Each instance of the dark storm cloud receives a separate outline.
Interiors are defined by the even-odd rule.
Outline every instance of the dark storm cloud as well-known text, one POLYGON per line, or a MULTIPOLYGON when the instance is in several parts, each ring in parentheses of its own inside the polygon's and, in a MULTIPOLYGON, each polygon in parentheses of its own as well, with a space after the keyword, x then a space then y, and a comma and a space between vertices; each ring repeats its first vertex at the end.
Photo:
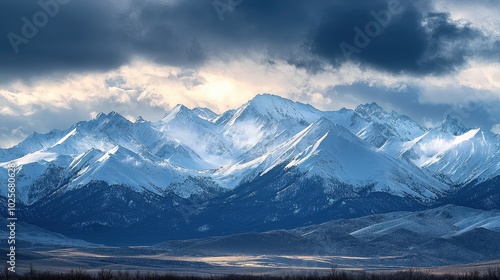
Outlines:
POLYGON ((340 65, 346 61, 351 60, 363 66, 371 66, 391 73, 434 74, 447 73, 462 65, 473 50, 469 48, 471 42, 481 37, 481 33, 467 25, 461 26, 451 21, 449 13, 426 12, 426 7, 418 7, 414 2, 392 0, 388 1, 374 0, 361 5, 359 1, 353 1, 340 7, 332 7, 326 14, 311 39, 310 47, 312 52, 328 60, 334 65, 340 65))
MULTIPOLYGON (((22 30, 26 20, 34 25, 33 15, 43 10, 35 1, 1 1, 0 6, 0 18, 2 22, 0 26, 0 35, 2 35, 0 42, 0 69, 3 78, 17 78, 20 74, 29 76, 43 75, 54 71, 79 70, 91 69, 95 70, 108 69, 118 66, 128 58, 125 50, 127 46, 124 36, 120 33, 112 32, 105 4, 98 1, 73 1, 59 7, 59 11, 53 17, 49 17, 47 23, 41 27, 30 28, 26 29, 31 38, 26 37, 22 30), (17 47, 19 51, 17 55, 7 35, 11 32, 26 39, 28 43, 19 43, 17 47)), ((43 23, 43 17, 37 19, 43 23)))
POLYGON ((165 64, 186 65, 201 62, 204 57, 203 47, 196 39, 196 34, 176 30, 187 24, 188 19, 172 21, 175 10, 163 5, 159 10, 154 6, 135 5, 128 7, 120 7, 119 1, 73 0, 61 5, 55 0, 25 1, 26 2, 0 1, 0 17, 2 21, 0 28, 0 81, 21 78, 34 78, 55 73, 65 73, 69 71, 104 71, 115 68, 127 63, 135 56, 142 56, 165 64), (42 17, 33 17, 44 10, 39 3, 57 3, 59 8, 51 8, 56 12, 44 22, 42 17), (36 24, 37 20, 45 25, 36 24))
MULTIPOLYGON (((388 9, 388 0, 325 1, 277 0, 244 0, 237 6, 224 12, 222 19, 210 0, 198 1, 131 1, 73 0, 66 4, 60 4, 59 8, 27 43, 19 43, 17 55, 7 35, 12 32, 22 37, 23 17, 33 23, 33 15, 44 9, 35 1, 0 1, 0 36, 0 79, 30 78, 59 72, 80 71, 102 71, 112 69, 127 63, 136 56, 145 57, 159 63, 178 66, 195 67, 212 57, 227 59, 255 50, 264 51, 272 59, 282 59, 295 66, 316 73, 323 70, 326 62, 336 67, 345 61, 345 54, 339 46, 342 42, 354 45, 355 27, 363 29, 367 23, 374 20, 372 13, 388 9)), ((452 21, 448 14, 432 11, 426 1, 415 3, 401 0, 403 12, 393 15, 388 25, 358 54, 354 54, 348 58, 363 66, 372 67, 394 73, 406 72, 420 75, 449 72, 464 64, 472 54, 471 41, 481 38, 482 34, 468 25, 460 25, 452 21)), ((493 46, 483 46, 482 53, 494 53, 493 46)), ((42 3, 57 3, 63 0, 41 0, 42 3)))

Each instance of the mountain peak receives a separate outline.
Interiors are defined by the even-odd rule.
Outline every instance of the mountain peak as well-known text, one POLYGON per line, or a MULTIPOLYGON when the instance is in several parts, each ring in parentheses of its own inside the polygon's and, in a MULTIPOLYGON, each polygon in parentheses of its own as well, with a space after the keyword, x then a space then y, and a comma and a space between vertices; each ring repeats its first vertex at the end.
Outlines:
POLYGON ((293 103, 293 101, 280 97, 281 96, 265 93, 261 94, 259 94, 254 97, 249 101, 247 103, 248 105, 259 106, 266 106, 266 105, 279 103, 288 102, 293 103))
POLYGON ((106 114, 101 112, 95 118, 90 121, 82 121, 77 123, 76 126, 78 128, 88 129, 92 130, 96 129, 100 130, 105 129, 109 129, 126 126, 133 123, 124 117, 120 114, 114 111, 109 112, 111 113, 106 114))
POLYGON ((142 123, 146 122, 145 118, 144 120, 142 116, 139 116, 135 121, 135 123, 142 123))
POLYGON ((182 104, 176 104, 169 112, 168 110, 166 114, 165 113, 165 117, 171 115, 175 115, 180 112, 191 111, 191 110, 187 108, 187 107, 182 104))
POLYGON ((460 135, 468 131, 468 129, 457 119, 449 115, 447 115, 445 119, 438 128, 438 130, 443 132, 448 133, 455 135, 455 136, 460 135))
POLYGON ((260 93, 262 94, 258 94, 252 99, 269 99, 267 98, 276 99, 283 99, 281 100, 285 99, 278 95, 267 93, 260 93))
POLYGON ((166 113, 162 120, 164 122, 169 122, 179 117, 180 116, 188 117, 194 113, 191 110, 185 106, 181 104, 177 104, 177 105, 173 107, 170 111, 166 113))
POLYGON ((174 106, 172 110, 172 111, 179 110, 189 110, 187 107, 182 104, 178 104, 174 106))
POLYGON ((329 128, 336 126, 331 120, 324 116, 322 116, 319 118, 310 125, 318 126, 322 126, 331 127, 329 128))
POLYGON ((117 123, 121 123, 125 122, 128 123, 132 123, 129 120, 120 114, 114 111, 113 111, 108 114, 108 119, 112 122, 117 123))
POLYGON ((123 116, 118 113, 114 111, 112 111, 107 114, 101 112, 92 120, 96 120, 113 119, 123 119, 127 120, 123 116))
POLYGON ((93 119, 95 120, 100 119, 106 116, 106 114, 102 112, 98 113, 93 119))
POLYGON ((234 115, 240 117, 238 116, 244 115, 244 111, 251 112, 250 114, 256 114, 260 116, 264 116, 275 120, 292 119, 299 120, 303 120, 307 123, 311 123, 318 118, 320 114, 319 111, 310 105, 297 102, 275 95, 265 93, 257 95, 238 110, 234 115))
POLYGON ((207 120, 211 120, 217 117, 218 115, 214 112, 211 110, 207 108, 205 108, 197 107, 193 109, 192 112, 199 116, 201 118, 207 120))
POLYGON ((357 106, 355 110, 358 114, 365 115, 372 115, 376 113, 380 113, 385 112, 383 108, 378 105, 377 103, 373 102, 372 103, 368 103, 357 106))

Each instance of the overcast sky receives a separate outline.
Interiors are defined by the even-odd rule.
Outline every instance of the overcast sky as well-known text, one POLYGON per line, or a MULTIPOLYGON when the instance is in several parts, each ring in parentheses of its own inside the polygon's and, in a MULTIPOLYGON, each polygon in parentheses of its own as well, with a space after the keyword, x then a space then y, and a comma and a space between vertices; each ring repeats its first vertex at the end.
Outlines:
POLYGON ((458 118, 466 125, 500 133, 500 8, 497 0, 472 1, 458 0, 346 0, 192 0, 42 0, 37 1, 0 1, 0 147, 12 146, 34 131, 42 133, 55 129, 66 129, 77 121, 90 119, 99 112, 116 111, 132 120, 141 115, 148 120, 158 120, 172 107, 179 103, 192 107, 207 107, 219 113, 239 106, 259 93, 271 93, 312 105, 323 110, 337 110, 343 107, 354 108, 360 104, 374 101, 386 109, 406 114, 426 126, 434 126, 448 114, 458 118))

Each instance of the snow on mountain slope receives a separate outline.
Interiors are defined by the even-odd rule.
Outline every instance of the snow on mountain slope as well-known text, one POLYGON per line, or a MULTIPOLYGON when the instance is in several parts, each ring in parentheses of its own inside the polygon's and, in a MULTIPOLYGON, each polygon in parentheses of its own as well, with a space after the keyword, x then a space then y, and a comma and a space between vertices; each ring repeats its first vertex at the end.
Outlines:
POLYGON ((322 113, 323 116, 327 118, 332 122, 336 124, 340 125, 349 130, 354 134, 355 134, 361 129, 369 124, 369 123, 353 110, 348 109, 344 108, 339 109, 341 110, 335 111, 327 111, 322 113))
POLYGON ((304 104, 268 94, 258 95, 239 108, 221 116, 216 120, 216 124, 221 125, 222 129, 221 131, 226 139, 233 144, 234 149, 239 153, 238 162, 246 161, 250 158, 256 158, 270 151, 287 140, 294 135, 322 116, 322 112, 309 105, 304 104))
POLYGON ((10 161, 23 156, 27 154, 33 153, 44 149, 51 146, 59 140, 63 135, 67 134, 67 131, 54 130, 46 134, 42 135, 35 132, 30 135, 24 140, 18 144, 13 147, 3 150, 0 154, 0 162, 5 162, 10 161))
MULTIPOLYGON (((107 150, 113 147, 117 144, 122 144, 132 150, 137 150, 138 141, 134 141, 134 137, 132 128, 133 124, 123 117, 113 111, 108 115, 101 113, 95 118, 89 121, 84 121, 80 122, 59 134, 57 138, 48 137, 51 133, 39 136, 39 138, 52 139, 51 143, 39 150, 50 153, 70 155, 77 155, 82 153, 91 149, 107 150)), ((24 145, 29 143, 21 142, 24 145)))
POLYGON ((420 136, 425 133, 426 130, 417 123, 408 117, 404 115, 397 114, 396 112, 385 112, 380 106, 375 103, 359 105, 354 111, 361 117, 369 123, 355 132, 358 137, 379 148, 392 139, 396 139, 400 141, 407 141, 420 136))
MULTIPOLYGON (((80 247, 101 247, 102 245, 95 244, 87 242, 82 240, 76 239, 72 239, 58 233, 53 232, 49 231, 37 226, 30 224, 22 222, 17 222, 16 225, 17 232, 16 239, 20 241, 24 241, 32 244, 41 245, 63 246, 80 247)), ((3 236, 7 236, 10 234, 3 227, 0 232, 3 236)), ((8 224, 7 220, 1 216, 0 219, 4 224, 8 224)))
MULTIPOLYGON (((160 194, 172 183, 180 181, 184 178, 181 170, 175 168, 166 162, 162 163, 157 163, 120 146, 116 146, 107 151, 93 162, 89 162, 89 165, 79 170, 75 177, 73 177, 68 187, 68 189, 86 185, 92 181, 99 180, 107 182, 109 184, 117 184, 126 186, 137 192, 141 192, 145 190, 160 194)), ((96 152, 87 154, 91 156, 96 152)))
POLYGON ((326 117, 334 123, 341 125, 360 138, 376 147, 380 147, 391 141, 407 141, 420 136, 425 133, 426 129, 421 127, 420 125, 405 115, 401 115, 393 111, 389 113, 383 110, 380 106, 375 103, 359 105, 355 110, 351 110, 343 108, 338 111, 322 112, 322 115, 326 117))
POLYGON ((448 114, 445 119, 441 124, 440 126, 436 128, 438 130, 444 133, 449 134, 456 136, 463 134, 469 130, 461 123, 456 119, 452 117, 448 114))
MULTIPOLYGON (((489 133, 476 128, 461 135, 454 137, 453 142, 447 144, 449 148, 439 151, 431 158, 421 164, 421 167, 434 172, 434 173, 447 175, 455 184, 464 184, 477 179, 480 182, 493 177, 500 175, 500 149, 499 145, 487 140, 489 133)), ((436 139, 432 144, 440 144, 436 139)))
MULTIPOLYGON (((287 160, 290 160, 292 155, 306 148, 308 144, 307 141, 303 141, 300 147, 294 147, 294 144, 300 142, 300 138, 307 134, 308 129, 307 129, 298 132, 295 136, 284 138, 283 142, 275 143, 276 147, 269 148, 263 153, 254 158, 255 157, 248 157, 235 164, 224 166, 215 171, 214 175, 217 180, 227 187, 234 187, 243 181, 254 177, 262 172, 266 172, 287 160)), ((287 135, 291 134, 291 131, 299 129, 295 127, 287 132, 287 135)), ((280 137, 282 134, 278 134, 280 137)))
POLYGON ((197 107, 193 109, 192 108, 192 112, 202 119, 209 121, 211 121, 218 117, 218 115, 214 112, 207 108, 203 108, 197 107))
POLYGON ((310 105, 308 105, 286 99, 278 96, 267 94, 258 95, 235 111, 230 119, 224 124, 229 126, 246 119, 252 119, 258 117, 262 119, 279 121, 286 120, 295 120, 299 122, 303 122, 310 123, 317 119, 321 114, 321 112, 310 105))
MULTIPOLYGON (((145 154, 137 154, 120 146, 116 146, 105 152, 95 149, 87 152, 75 158, 69 167, 68 177, 69 183, 62 188, 61 191, 66 191, 85 186, 93 181, 99 180, 112 184, 125 186, 138 193, 142 193, 145 190, 159 195, 163 195, 167 192, 171 191, 183 198, 189 198, 191 195, 201 193, 206 191, 206 186, 214 185, 207 176, 206 172, 201 172, 180 167, 172 164, 167 160, 159 162, 147 157, 145 154), (205 179, 205 184, 197 184, 192 182, 205 179)), ((212 189, 217 189, 218 186, 213 186, 212 189)))
POLYGON ((357 230, 350 234, 356 237, 360 237, 372 239, 384 235, 403 229, 430 237, 449 237, 459 235, 478 228, 483 228, 500 233, 500 211, 496 210, 490 211, 486 211, 451 205, 446 206, 416 213, 410 212, 399 212, 382 215, 378 222, 357 230))
MULTIPOLYGON (((47 184, 44 177, 52 175, 53 169, 59 166, 68 166, 73 157, 44 150, 40 150, 32 153, 27 154, 17 159, 0 163, 1 168, 7 169, 9 164, 14 162, 16 166, 16 197, 22 202, 26 204, 31 204, 45 194, 47 194, 52 187, 47 184)), ((8 181, 7 172, 0 174, 0 180, 8 181)), ((0 195, 6 195, 6 189, 0 191, 0 195)), ((54 178, 54 180, 59 180, 58 178, 54 178)))
POLYGON ((424 156, 418 159, 419 160, 414 161, 417 165, 421 167, 425 167, 433 164, 439 161, 443 154, 450 150, 455 148, 461 144, 470 140, 479 132, 479 129, 473 129, 461 135, 445 138, 435 138, 428 142, 424 143, 420 143, 419 147, 424 156))
POLYGON ((397 136, 386 126, 382 124, 378 123, 371 123, 360 130, 356 135, 360 138, 370 143, 376 147, 379 147, 383 145, 391 138, 397 138, 397 136))
POLYGON ((375 103, 359 105, 355 110, 355 111, 368 121, 386 125, 386 129, 387 128, 395 135, 401 139, 410 140, 422 135, 426 131, 421 126, 410 118, 404 115, 397 114, 396 112, 391 112, 389 113, 383 110, 380 106, 375 103))
MULTIPOLYGON (((33 135, 17 146, 30 151, 40 147, 42 149, 10 159, 22 168, 18 180, 18 196, 21 202, 28 204, 36 202, 40 195, 49 193, 57 182, 36 182, 52 165, 65 170, 65 178, 70 182, 64 189, 69 190, 88 183, 93 180, 102 180, 112 184, 123 184, 139 192, 145 189, 159 194, 166 190, 170 184, 181 182, 190 176, 195 177, 200 176, 198 170, 204 170, 212 166, 199 157, 195 152, 158 130, 149 122, 143 120, 132 123, 116 113, 100 114, 94 119, 86 122, 79 122, 68 130, 53 132, 43 135, 36 134, 36 142, 33 135), (119 147, 115 156, 112 150, 119 147), (109 157, 110 163, 106 161, 103 157, 109 157), (41 147, 38 143, 45 143, 41 147), (37 195, 32 194, 34 189, 37 195)), ((187 190, 177 187, 177 191, 187 194, 195 193, 200 190, 193 188, 187 190)), ((10 161, 0 162, 1 167, 5 168, 10 161)))
POLYGON ((358 187, 373 185, 374 191, 382 191, 401 196, 409 196, 421 199, 435 198, 442 194, 448 187, 436 180, 430 179, 428 175, 409 164, 402 164, 384 153, 376 151, 373 147, 363 142, 341 126, 335 125, 325 119, 320 119, 309 127, 309 133, 319 140, 301 139, 304 143, 314 143, 295 155, 286 167, 296 166, 307 173, 358 187))
POLYGON ((215 173, 223 179, 231 178, 230 182, 237 184, 241 181, 253 175, 263 174, 285 163, 287 168, 296 167, 309 176, 315 175, 333 182, 339 182, 359 188, 373 185, 373 191, 382 191, 401 196, 409 196, 424 200, 431 198, 436 198, 444 192, 448 187, 424 173, 410 164, 402 164, 383 153, 375 151, 371 146, 363 142, 343 127, 335 124, 326 118, 322 117, 272 151, 254 160, 220 169, 215 173))
MULTIPOLYGON (((36 162, 31 162, 19 166, 15 169, 17 170, 16 177, 16 196, 20 201, 25 202, 29 202, 29 196, 33 183, 38 178, 43 175, 47 168, 48 167, 36 162)), ((8 178, 7 171, 0 173, 0 179, 3 182, 7 182, 8 178)), ((7 188, 0 188, 0 195, 7 196, 7 188)), ((0 167, 7 169, 7 163, 1 163, 0 167)))
POLYGON ((387 142, 381 149, 394 157, 402 158, 412 162, 417 166, 423 169, 428 170, 439 176, 445 176, 454 184, 465 184, 479 178, 479 182, 500 175, 500 146, 498 142, 497 137, 488 132, 482 131, 479 129, 468 129, 452 118, 448 116, 441 125, 410 141, 400 141, 396 140, 387 142))
POLYGON ((81 173, 79 175, 85 171, 89 166, 91 163, 95 162, 105 154, 103 151, 96 149, 93 148, 75 157, 72 161, 69 166, 69 169, 75 173, 77 172, 81 173))
POLYGON ((143 121, 132 123, 115 112, 108 114, 100 114, 93 120, 86 122, 80 122, 66 131, 52 144, 36 152, 17 159, 20 165, 26 162, 38 162, 43 159, 42 156, 49 158, 56 155, 68 155, 74 157, 95 149, 103 151, 109 150, 117 145, 121 146, 138 154, 149 154, 150 157, 158 156, 158 161, 166 160, 171 163, 181 167, 199 170, 209 168, 211 165, 204 161, 192 150, 157 130, 153 126, 150 122, 143 121))
POLYGON ((205 168, 219 166, 231 163, 234 158, 234 151, 232 150, 231 143, 227 143, 224 138, 218 134, 218 128, 211 122, 206 119, 200 117, 192 111, 182 105, 178 105, 161 120, 153 125, 159 130, 174 139, 179 143, 191 149, 202 159, 209 165, 205 168))

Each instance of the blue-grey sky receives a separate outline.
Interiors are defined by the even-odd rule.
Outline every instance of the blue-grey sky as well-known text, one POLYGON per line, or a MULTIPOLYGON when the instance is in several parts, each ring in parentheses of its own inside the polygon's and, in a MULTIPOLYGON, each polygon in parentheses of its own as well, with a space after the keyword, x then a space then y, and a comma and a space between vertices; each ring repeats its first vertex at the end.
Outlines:
POLYGON ((465 125, 500 132, 500 7, 495 0, 474 1, 456 0, 355 0, 351 1, 329 0, 201 0, 197 1, 165 0, 42 0, 38 1, 0 1, 0 147, 9 147, 35 131, 43 133, 55 128, 66 128, 77 121, 91 118, 99 112, 116 111, 131 119, 140 115, 155 121, 178 102, 190 107, 208 107, 218 112, 237 107, 257 94, 267 92, 310 104, 324 110, 336 110, 342 107, 353 108, 360 104, 375 101, 387 110, 394 110, 408 115, 423 125, 433 126, 449 114, 459 118, 465 125))

